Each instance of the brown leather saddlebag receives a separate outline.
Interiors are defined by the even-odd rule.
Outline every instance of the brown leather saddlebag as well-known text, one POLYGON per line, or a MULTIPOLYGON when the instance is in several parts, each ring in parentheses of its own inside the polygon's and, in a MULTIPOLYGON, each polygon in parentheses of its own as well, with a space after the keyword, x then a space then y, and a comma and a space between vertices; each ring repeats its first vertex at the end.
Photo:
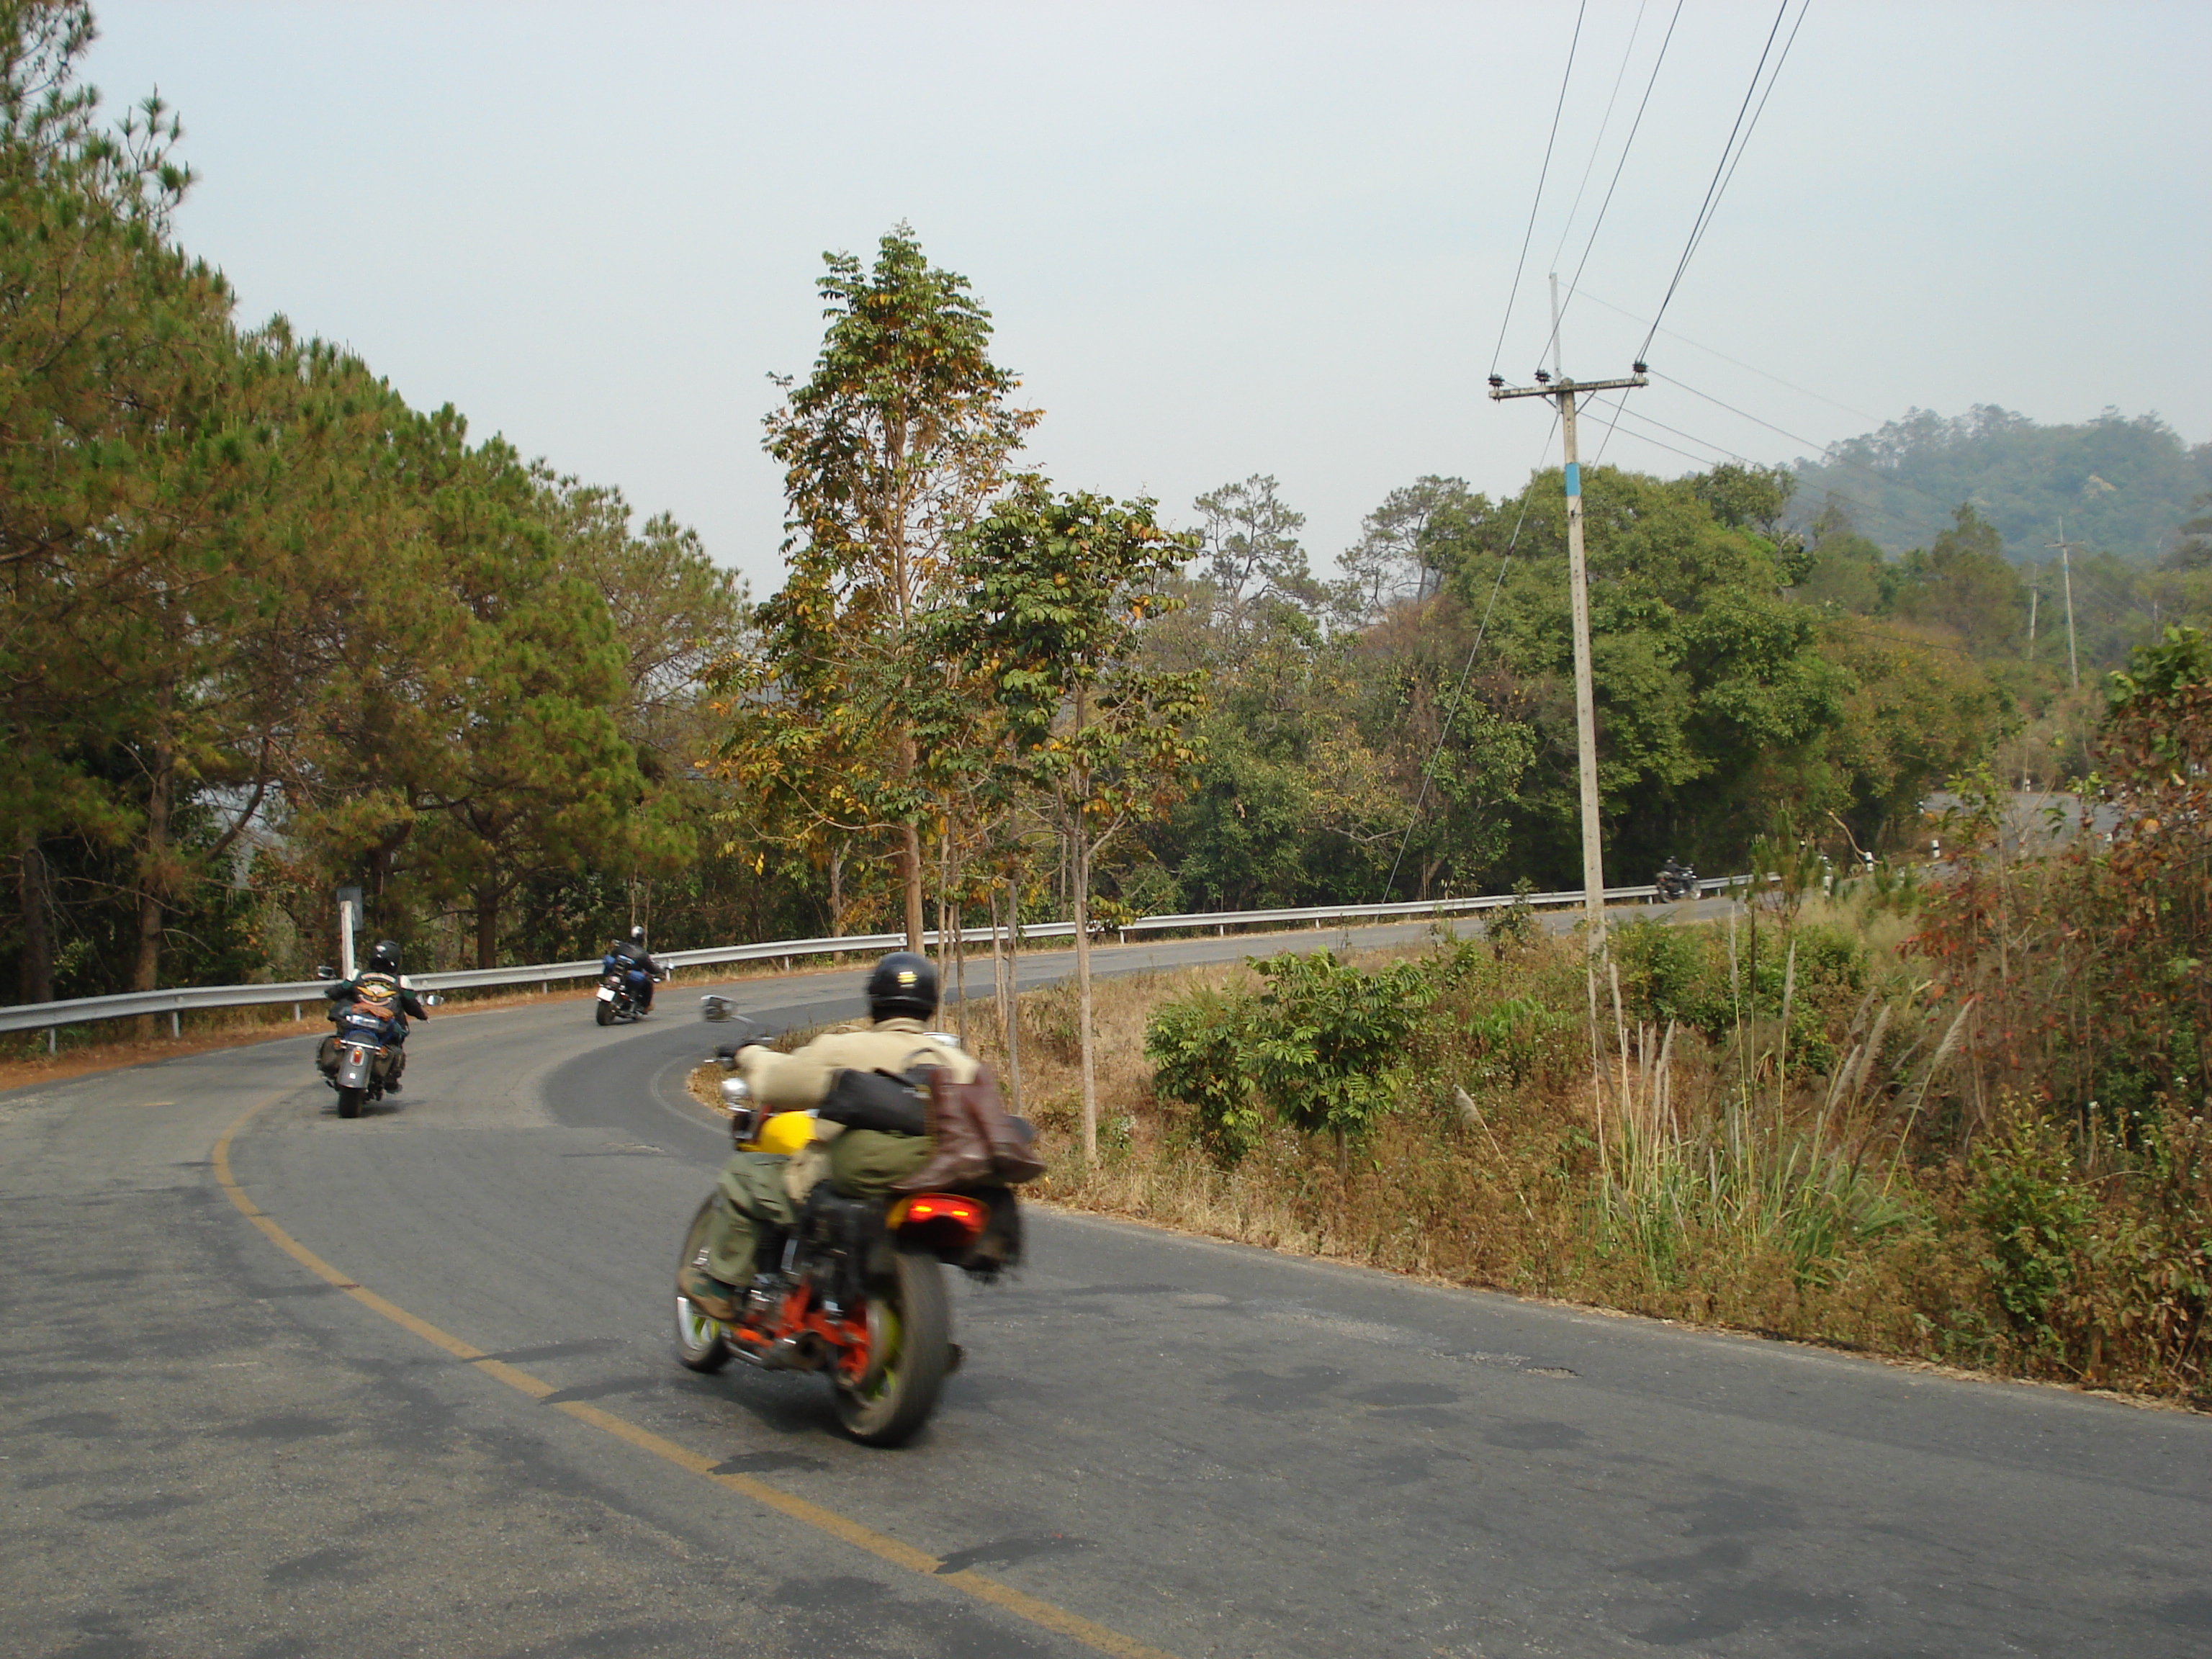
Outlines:
POLYGON ((1045 1168, 1020 1126, 1006 1111, 989 1067, 981 1068, 974 1080, 964 1085, 952 1081, 948 1068, 936 1066, 927 1069, 929 1091, 928 1131, 937 1143, 928 1161, 912 1175, 893 1183, 893 1191, 912 1193, 993 1182, 1012 1185, 1032 1180, 1045 1168))

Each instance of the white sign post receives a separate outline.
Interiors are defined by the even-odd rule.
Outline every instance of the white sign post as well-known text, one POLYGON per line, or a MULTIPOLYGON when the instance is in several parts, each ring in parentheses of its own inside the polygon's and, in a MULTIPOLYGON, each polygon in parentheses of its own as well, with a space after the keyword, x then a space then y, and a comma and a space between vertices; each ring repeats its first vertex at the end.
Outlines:
POLYGON ((349 982, 356 976, 356 955, 355 935, 361 920, 362 891, 357 885, 339 888, 337 892, 339 927, 340 977, 349 982))

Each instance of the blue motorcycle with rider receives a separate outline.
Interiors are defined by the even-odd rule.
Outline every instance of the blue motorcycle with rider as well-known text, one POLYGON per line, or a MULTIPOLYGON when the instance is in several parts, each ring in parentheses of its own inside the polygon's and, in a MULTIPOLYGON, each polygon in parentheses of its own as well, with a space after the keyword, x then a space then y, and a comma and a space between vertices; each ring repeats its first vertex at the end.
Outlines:
POLYGON ((602 959, 602 978, 596 993, 595 1019, 599 1026, 633 1022, 650 1011, 656 981, 665 975, 646 949, 644 928, 634 926, 627 937, 612 939, 602 959))
POLYGON ((337 1029, 319 1045, 317 1066, 338 1097, 338 1115, 349 1119, 359 1117, 363 1105, 401 1092, 409 1020, 428 1018, 425 999, 418 997, 402 975, 398 945, 386 939, 374 945, 366 969, 350 979, 335 981, 325 992, 331 1004, 328 1018, 337 1029))

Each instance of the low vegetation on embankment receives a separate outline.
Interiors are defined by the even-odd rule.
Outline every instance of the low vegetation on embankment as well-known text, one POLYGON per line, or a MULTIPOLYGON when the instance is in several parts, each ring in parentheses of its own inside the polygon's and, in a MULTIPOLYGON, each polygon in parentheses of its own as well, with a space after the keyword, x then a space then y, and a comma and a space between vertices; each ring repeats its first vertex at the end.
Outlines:
MULTIPOLYGON (((1826 902, 1788 866, 1779 890, 1717 927, 1635 921, 1616 930, 1611 973, 1593 980, 1578 939, 1544 939, 1508 911, 1485 939, 1351 959, 1288 957, 1099 983, 1101 1154, 1087 1166, 1079 1152, 1074 993, 1066 985, 1021 999, 1020 1055, 1027 1106, 1053 1152, 1044 1196, 1060 1203, 1462 1282, 2006 1373, 2212 1403, 2204 1342, 2212 1272, 2212 1142, 2205 1124, 2212 991, 2212 651, 2190 634, 2143 653, 2118 689, 2100 757, 2118 828, 2031 850, 2005 843, 2000 793, 1986 780, 1943 836, 1959 861, 1917 890, 1857 883, 1826 902)), ((1004 1067, 1004 1043, 987 1015, 975 1046, 1004 1067)))

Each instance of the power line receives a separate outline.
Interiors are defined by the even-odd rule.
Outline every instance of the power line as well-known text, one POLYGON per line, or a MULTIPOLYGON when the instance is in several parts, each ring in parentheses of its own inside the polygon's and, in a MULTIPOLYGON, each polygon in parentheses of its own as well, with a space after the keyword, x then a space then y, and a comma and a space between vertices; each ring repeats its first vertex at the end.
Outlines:
MULTIPOLYGON (((1750 127, 1745 127, 1745 120, 1790 2, 1782 0, 1736 118, 1680 260, 1653 319, 1652 329, 1655 332, 1674 295, 1689 263, 1717 209, 1742 151, 1736 141, 1740 131, 1746 146, 1758 120, 1753 114, 1750 127)), ((1775 67, 1774 78, 1778 78, 1798 30, 1795 27, 1775 67)), ((1647 356, 1651 336, 1649 332, 1637 356, 1639 362, 1647 356)), ((1809 9, 1809 0, 1802 0, 1798 27, 1802 27, 1805 11, 1809 9)), ((1759 113, 1763 113, 1765 98, 1759 99, 1759 113)), ((1770 96, 1773 82, 1770 78, 1767 88, 1770 96)))
POLYGON ((1652 370, 1653 378, 1662 380, 1722 409, 1819 452, 1825 457, 1833 446, 1820 442, 1794 433, 1691 386, 1676 378, 1652 370))
MULTIPOLYGON (((1437 742, 1421 772, 1421 784, 1398 851, 1382 892, 1387 901, 1423 809, 1436 765, 1463 698, 1473 665, 1482 643, 1528 514, 1531 492, 1523 490, 1521 509, 1502 557, 1491 595, 1466 659, 1451 706, 1448 710, 1437 742)), ((1557 429, 1559 417, 1555 405, 1553 422, 1547 431, 1537 465, 1539 470, 1548 453, 1552 432, 1557 429)))
POLYGON ((1671 330, 1658 329, 1656 323, 1584 289, 1583 296, 1631 320, 1647 323, 1657 332, 1667 332, 1670 337, 1792 391, 1866 420, 1880 422, 1883 417, 1844 404, 1790 381, 1671 330))
MULTIPOLYGON (((1620 417, 1625 414, 1631 419, 1659 428, 1708 449, 1724 460, 1745 461, 1748 459, 1738 453, 1641 414, 1626 411, 1625 397, 1613 405, 1613 420, 1608 426, 1606 443, 1609 441, 1620 417)), ((1632 439, 1659 447, 1704 465, 1709 464, 1707 458, 1680 450, 1632 430, 1628 435, 1632 439)), ((1601 463, 1605 445, 1601 443, 1597 458, 1592 464, 1594 467, 1601 463)))
MULTIPOLYGON (((1948 511, 1958 505, 1925 488, 1902 477, 1893 477, 1865 463, 1832 453, 1837 445, 1823 444, 1781 427, 1661 372, 1649 371, 1653 379, 1662 380, 1735 416, 1820 452, 1827 465, 1848 468, 1863 473, 1885 488, 1905 491, 1948 511)), ((1830 492, 1873 514, 1895 514, 1895 508, 1849 495, 1841 490, 1830 492)), ((1740 453, 1671 428, 1664 428, 1736 460, 1749 460, 1740 453)), ((1638 414, 1630 418, 1664 426, 1646 416, 1638 414)), ((2106 589, 2107 598, 2113 598, 2106 589)))
POLYGON ((1524 236, 1491 368, 1494 374, 1510 322, 1541 198, 1558 132, 1587 4, 1583 0, 1578 10, 1551 129, 1524 236))
MULTIPOLYGON (((1847 613, 1858 626, 1856 631, 1862 637, 1882 639, 1916 648, 1961 656, 1979 664, 1986 660, 1968 648, 1913 636, 1889 634, 1864 625, 1869 619, 1855 613, 1847 613)), ((1744 459, 1702 439, 1656 422, 1639 414, 1630 413, 1629 418, 1656 425, 1728 458, 1744 459)), ((1637 432, 1627 434, 1632 438, 1705 465, 1709 464, 1706 457, 1699 456, 1637 432)), ((1616 417, 1622 412, 1619 404, 1614 408, 1616 417)))
MULTIPOLYGON (((1759 105, 1753 112, 1750 122, 1745 130, 1743 140, 1737 147, 1734 159, 1729 162, 1727 176, 1723 179, 1714 204, 1715 214, 1708 215, 1703 226, 1694 232, 1689 257, 1692 258, 1705 234, 1709 231, 1720 199, 1724 195, 1742 159, 1781 73, 1809 6, 1809 0, 1803 0, 1796 22, 1793 25, 1790 36, 1784 41, 1781 55, 1777 60, 1773 72, 1769 76, 1765 91, 1760 94, 1759 105)), ((1666 306, 1663 301, 1661 309, 1662 314, 1666 306)), ((1787 0, 1783 1, 1786 9, 1787 0)))
POLYGON ((1580 279, 1614 193, 1665 58, 1684 1, 1677 0, 1634 120, 1624 143, 1620 155, 1569 287, 1567 297, 1538 356, 1540 370, 1543 356, 1552 349, 1560 326, 1579 287, 1580 279))
POLYGON ((1601 121, 1573 201, 1562 226, 1560 236, 1549 262, 1554 270, 1569 234, 1610 124, 1619 92, 1632 58, 1649 0, 1639 0, 1639 6, 1601 121))
MULTIPOLYGON (((1654 378, 1661 380, 1721 409, 1819 452, 1826 465, 1846 468, 1865 475, 1885 488, 1906 490, 1948 510, 1955 506, 1923 487, 1899 477, 1893 477, 1867 464, 1833 453, 1838 445, 1824 444, 1798 434, 1692 386, 1676 378, 1651 370, 1654 378)), ((1894 514, 1896 509, 1876 503, 1856 502, 1875 514, 1894 514)))
MULTIPOLYGON (((1629 419, 1656 427, 1699 446, 1722 459, 1755 465, 1759 464, 1739 451, 1656 420, 1641 412, 1629 412, 1617 404, 1613 410, 1615 424, 1624 412, 1629 419)), ((1702 465, 1711 465, 1711 458, 1677 448, 1639 432, 1632 431, 1627 434, 1634 441, 1658 447, 1702 465)), ((1883 510, 1877 505, 1838 489, 1829 492, 1847 504, 1873 514, 1883 510)))

